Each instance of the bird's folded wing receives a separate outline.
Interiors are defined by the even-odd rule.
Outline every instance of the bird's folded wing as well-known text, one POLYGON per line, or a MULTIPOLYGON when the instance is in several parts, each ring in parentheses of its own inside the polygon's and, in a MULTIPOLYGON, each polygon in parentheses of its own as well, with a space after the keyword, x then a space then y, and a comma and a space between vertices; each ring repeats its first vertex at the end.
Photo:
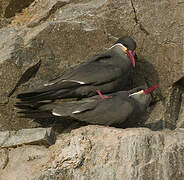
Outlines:
POLYGON ((66 105, 66 103, 63 107, 63 103, 57 104, 58 105, 54 107, 52 111, 52 114, 56 116, 71 116, 73 115, 82 113, 89 110, 93 110, 96 106, 98 102, 94 100, 95 101, 90 101, 83 103, 77 103, 77 102, 72 105, 68 106, 69 104, 66 105))
POLYGON ((119 67, 113 66, 108 63, 108 60, 111 60, 112 56, 107 53, 106 53, 94 57, 83 63, 75 67, 71 70, 70 71, 65 73, 61 76, 52 80, 47 83, 48 85, 52 85, 56 83, 59 84, 64 82, 62 81, 77 82, 82 85, 83 84, 87 85, 86 84, 106 82, 107 80, 111 81, 111 79, 116 79, 112 77, 117 75, 117 70, 119 74, 119 67), (107 63, 104 62, 106 61, 107 63))

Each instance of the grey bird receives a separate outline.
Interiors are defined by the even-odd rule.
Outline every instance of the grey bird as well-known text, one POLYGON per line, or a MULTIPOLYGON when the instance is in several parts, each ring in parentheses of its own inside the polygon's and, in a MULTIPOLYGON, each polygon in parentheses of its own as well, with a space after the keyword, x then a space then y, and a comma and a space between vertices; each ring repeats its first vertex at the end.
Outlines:
POLYGON ((18 105, 17 103, 17 107, 24 109, 26 109, 20 112, 24 114, 24 117, 34 118, 36 117, 40 117, 40 113, 49 112, 51 116, 68 117, 74 118, 74 119, 92 124, 107 125, 120 124, 125 121, 129 118, 139 115, 145 112, 146 109, 149 105, 152 99, 150 94, 154 89, 158 87, 158 85, 148 88, 144 88, 140 87, 127 91, 121 91, 109 94, 108 93, 108 98, 102 100, 98 95, 77 101, 66 102, 49 104, 43 105, 45 104, 32 104, 32 108, 29 104, 22 106, 22 104, 18 105))
MULTIPOLYGON (((135 66, 134 51, 136 48, 136 43, 132 38, 128 37, 124 37, 119 39, 116 43, 103 54, 98 55, 75 67, 71 72, 67 72, 63 75, 45 84, 41 87, 27 92, 22 93, 17 95, 17 98, 24 102, 37 102, 45 100, 53 100, 67 98, 80 98, 93 96, 99 93, 109 93, 124 90, 127 84, 128 80, 131 70, 135 66)), ((102 95, 101 98, 107 98, 102 95)))

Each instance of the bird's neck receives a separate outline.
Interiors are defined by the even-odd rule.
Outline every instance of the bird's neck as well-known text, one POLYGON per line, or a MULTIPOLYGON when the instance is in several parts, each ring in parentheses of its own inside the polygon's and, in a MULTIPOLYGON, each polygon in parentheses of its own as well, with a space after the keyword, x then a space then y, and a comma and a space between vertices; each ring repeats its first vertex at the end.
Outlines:
POLYGON ((110 48, 110 50, 114 55, 115 56, 116 56, 123 60, 125 64, 126 62, 127 66, 131 66, 132 64, 130 59, 126 53, 125 49, 123 50, 122 46, 125 47, 121 44, 119 43, 117 44, 116 44, 110 48))
POLYGON ((149 95, 134 95, 130 97, 133 98, 135 103, 137 104, 137 108, 141 111, 143 111, 141 112, 145 111, 146 107, 148 107, 151 101, 151 96, 149 95))

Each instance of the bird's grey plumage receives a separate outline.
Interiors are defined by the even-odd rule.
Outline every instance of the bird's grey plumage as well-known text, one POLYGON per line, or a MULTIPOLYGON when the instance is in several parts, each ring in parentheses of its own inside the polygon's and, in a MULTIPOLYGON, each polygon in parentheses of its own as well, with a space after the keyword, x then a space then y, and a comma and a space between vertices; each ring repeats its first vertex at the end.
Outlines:
POLYGON ((50 111, 53 116, 70 117, 77 119, 77 120, 86 122, 92 124, 98 124, 105 125, 118 124, 123 122, 129 118, 133 116, 138 115, 144 112, 151 102, 151 98, 150 94, 136 94, 131 96, 129 95, 144 88, 140 87, 141 88, 136 88, 130 91, 121 91, 107 95, 113 97, 102 100, 99 96, 95 96, 77 101, 57 103, 50 104, 41 106, 37 108, 32 108, 32 110, 28 109, 21 112, 29 117, 34 117, 34 110, 38 114, 43 111, 50 111))
MULTIPOLYGON (((52 100, 66 98, 76 98, 87 97, 91 96, 96 95, 96 90, 100 90, 103 93, 109 93, 118 91, 124 89, 126 86, 130 72, 131 72, 132 66, 130 59, 127 55, 122 49, 121 45, 115 45, 103 54, 96 56, 81 64, 76 67, 70 72, 63 75, 47 83, 43 86, 41 88, 20 94, 17 97, 22 101, 27 101, 34 102, 32 101, 52 100)), ((133 39, 129 38, 124 38, 126 43, 127 41, 131 41, 132 47, 126 47, 135 51, 136 45, 133 39)), ((123 39, 121 39, 120 43, 123 43, 123 39)))

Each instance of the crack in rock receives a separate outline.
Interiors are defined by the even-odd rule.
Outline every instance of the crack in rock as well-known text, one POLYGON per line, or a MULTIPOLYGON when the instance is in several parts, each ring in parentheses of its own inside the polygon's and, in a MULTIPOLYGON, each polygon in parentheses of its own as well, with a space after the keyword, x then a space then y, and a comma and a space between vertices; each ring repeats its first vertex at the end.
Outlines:
POLYGON ((39 69, 41 64, 41 60, 40 59, 37 63, 29 67, 28 68, 22 75, 18 81, 15 86, 12 90, 8 95, 8 97, 12 96, 12 95, 20 85, 25 83, 31 79, 33 76, 34 78, 36 74, 39 69))
POLYGON ((146 30, 142 24, 141 22, 140 24, 139 18, 138 20, 137 13, 135 7, 133 3, 133 0, 131 0, 131 4, 134 14, 135 18, 134 16, 135 23, 139 25, 140 30, 146 34, 146 35, 150 35, 150 33, 146 30))
POLYGON ((1 159, 0 166, 0 170, 5 169, 7 166, 9 162, 9 151, 6 149, 1 149, 0 152, 0 161, 1 159))

